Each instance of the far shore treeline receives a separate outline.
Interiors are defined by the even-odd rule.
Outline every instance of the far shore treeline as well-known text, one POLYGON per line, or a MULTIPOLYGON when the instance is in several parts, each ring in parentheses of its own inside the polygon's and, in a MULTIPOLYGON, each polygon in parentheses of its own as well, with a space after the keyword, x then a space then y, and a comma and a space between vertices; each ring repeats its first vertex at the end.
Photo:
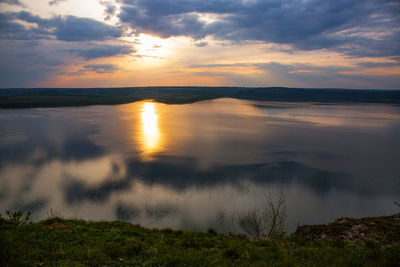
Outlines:
POLYGON ((78 106, 95 105, 106 105, 121 104, 150 99, 158 102, 170 104, 179 104, 192 103, 198 101, 220 98, 230 98, 265 101, 306 102, 341 103, 370 103, 393 104, 400 104, 400 90, 392 90, 370 89, 366 90, 356 89, 334 89, 330 88, 326 89, 273 87, 198 87, 120 87, 116 88, 18 88, 0 89, 0 108, 19 108, 42 107, 78 106))

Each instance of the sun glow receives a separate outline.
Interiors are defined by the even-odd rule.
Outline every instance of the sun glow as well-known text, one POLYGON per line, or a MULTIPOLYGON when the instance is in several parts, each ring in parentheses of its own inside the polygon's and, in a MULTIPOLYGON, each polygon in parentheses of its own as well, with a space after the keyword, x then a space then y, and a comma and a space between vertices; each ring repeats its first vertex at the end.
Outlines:
POLYGON ((144 59, 161 59, 165 56, 166 50, 166 41, 160 38, 154 37, 150 35, 143 34, 139 34, 141 35, 136 39, 137 43, 136 47, 138 56, 144 59))
POLYGON ((158 116, 156 112, 155 104, 150 102, 144 102, 141 110, 142 132, 142 145, 143 153, 142 157, 146 160, 151 160, 151 154, 155 152, 158 149, 160 141, 160 132, 158 122, 158 116))

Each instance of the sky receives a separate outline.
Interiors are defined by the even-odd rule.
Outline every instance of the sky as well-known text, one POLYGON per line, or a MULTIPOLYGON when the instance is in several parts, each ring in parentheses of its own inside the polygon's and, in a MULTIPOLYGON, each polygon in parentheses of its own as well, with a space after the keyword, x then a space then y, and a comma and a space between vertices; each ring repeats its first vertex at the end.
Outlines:
POLYGON ((109 87, 132 86, 274 86, 328 88, 400 89, 400 2, 395 0, 174 0, 0 0, 0 88, 35 87, 109 87))

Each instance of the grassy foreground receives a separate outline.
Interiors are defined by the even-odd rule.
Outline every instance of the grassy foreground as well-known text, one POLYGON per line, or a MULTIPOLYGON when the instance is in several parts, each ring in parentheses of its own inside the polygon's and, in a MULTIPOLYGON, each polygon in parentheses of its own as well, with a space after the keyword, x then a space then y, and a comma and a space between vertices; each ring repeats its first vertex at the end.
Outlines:
POLYGON ((17 223, 4 219, 0 219, 0 266, 131 266, 143 265, 158 266, 174 266, 235 265, 246 266, 250 265, 261 266, 398 266, 400 262, 400 243, 383 243, 370 239, 358 242, 309 240, 293 236, 268 240, 249 240, 244 235, 218 234, 212 230, 205 232, 177 231, 169 229, 147 229, 140 226, 122 222, 90 222, 76 219, 68 220, 57 218, 52 218, 40 222, 30 223, 17 223))

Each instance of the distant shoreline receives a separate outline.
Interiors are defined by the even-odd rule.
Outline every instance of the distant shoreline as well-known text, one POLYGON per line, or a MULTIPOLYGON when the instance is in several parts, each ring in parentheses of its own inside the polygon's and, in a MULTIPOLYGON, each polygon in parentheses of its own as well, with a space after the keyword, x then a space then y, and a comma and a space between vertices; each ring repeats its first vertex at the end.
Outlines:
POLYGON ((237 99, 282 102, 302 102, 337 103, 361 103, 400 104, 400 90, 360 89, 321 89, 274 87, 256 87, 252 88, 248 87, 120 87, 116 88, 45 88, 25 89, 21 88, 9 89, 0 89, 0 108, 4 109, 11 108, 33 108, 103 105, 112 105, 123 104, 150 99, 157 102, 169 104, 186 104, 204 100, 208 100, 220 98, 233 98, 237 99))

